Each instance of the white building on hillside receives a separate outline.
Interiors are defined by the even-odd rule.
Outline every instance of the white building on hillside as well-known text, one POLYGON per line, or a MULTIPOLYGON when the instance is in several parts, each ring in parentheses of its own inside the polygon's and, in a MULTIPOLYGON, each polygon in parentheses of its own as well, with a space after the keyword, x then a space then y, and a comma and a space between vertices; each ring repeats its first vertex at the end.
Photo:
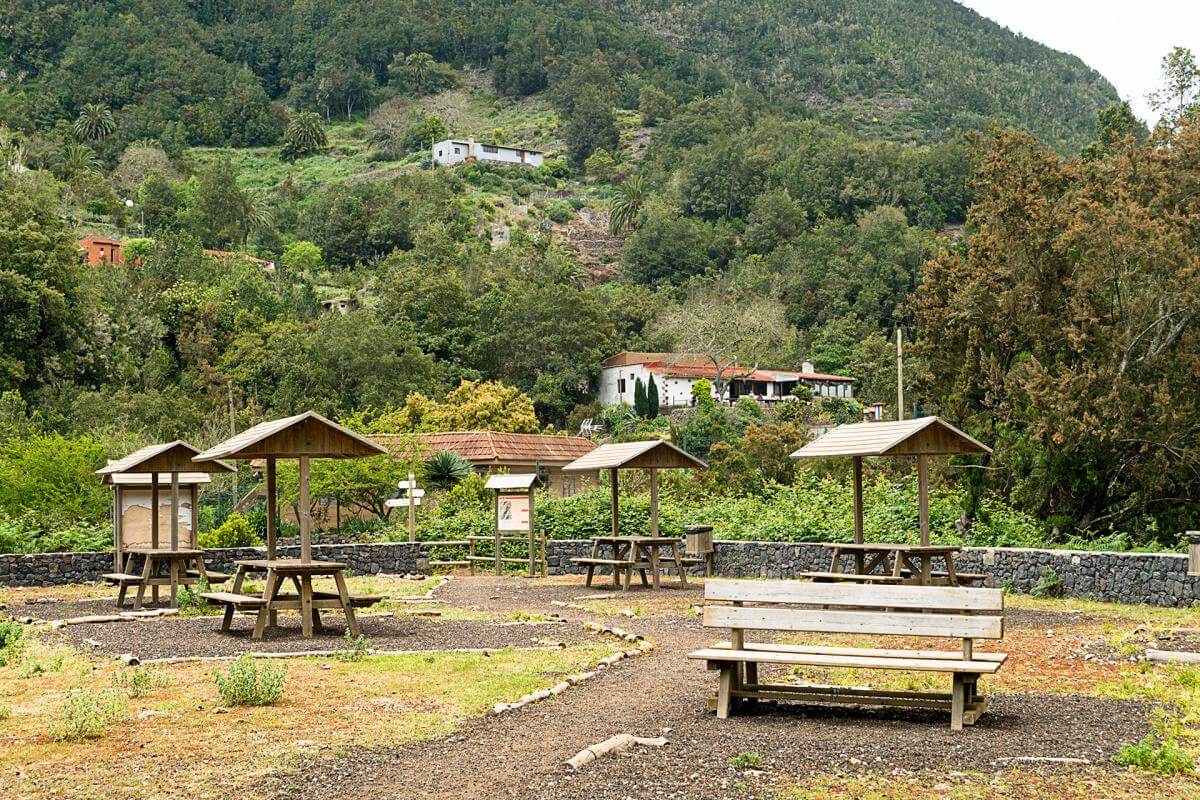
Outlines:
MULTIPOLYGON (((600 405, 633 404, 636 380, 640 378, 645 385, 653 374, 658 390, 660 403, 665 408, 690 406, 692 402, 692 387, 701 378, 715 384, 716 368, 708 357, 698 354, 652 353, 625 351, 603 361, 599 392, 600 405)), ((811 363, 805 362, 800 371, 746 368, 731 366, 724 369, 725 389, 719 398, 714 384, 713 397, 730 404, 745 395, 768 403, 790 398, 797 385, 807 386, 814 396, 853 398, 853 377, 816 373, 811 363)))
POLYGON ((435 165, 450 166, 470 160, 477 160, 491 163, 539 167, 543 164, 544 156, 543 151, 493 144, 476 143, 472 137, 465 140, 445 140, 432 145, 432 159, 435 165))

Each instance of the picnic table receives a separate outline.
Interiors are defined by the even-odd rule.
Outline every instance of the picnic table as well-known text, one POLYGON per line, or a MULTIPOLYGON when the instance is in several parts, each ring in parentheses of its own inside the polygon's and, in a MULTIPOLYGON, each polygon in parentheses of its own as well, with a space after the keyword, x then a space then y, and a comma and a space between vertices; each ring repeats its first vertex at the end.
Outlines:
POLYGON ((633 571, 639 571, 643 586, 649 586, 651 580, 655 589, 659 588, 662 567, 664 562, 663 551, 667 551, 667 566, 673 564, 679 576, 681 586, 687 586, 686 570, 682 562, 679 539, 673 537, 604 535, 594 537, 590 558, 573 558, 573 562, 587 566, 587 586, 591 586, 595 566, 606 566, 612 569, 614 586, 621 587, 624 576, 623 589, 628 590, 631 586, 633 571), (606 556, 611 551, 611 557, 606 556), (647 570, 650 574, 648 581, 647 570))
POLYGON ((304 561, 300 559, 248 559, 235 562, 237 567, 231 592, 206 592, 203 597, 226 606, 221 631, 229 632, 234 610, 243 609, 257 609, 257 619, 252 638, 261 640, 267 628, 276 626, 277 611, 295 610, 300 612, 301 627, 304 637, 311 637, 315 628, 320 630, 321 622, 319 612, 323 610, 341 610, 345 615, 347 627, 353 637, 361 633, 354 612, 355 600, 373 602, 379 598, 351 598, 342 572, 348 567, 344 563, 324 561, 304 561), (247 575, 265 575, 262 596, 243 594, 242 587, 247 575), (314 577, 332 577, 336 587, 335 592, 313 590, 314 577), (295 593, 283 593, 284 585, 291 582, 295 593))
POLYGON ((820 581, 854 581, 868 583, 896 583, 957 586, 964 583, 980 582, 987 576, 956 572, 953 559, 963 548, 951 545, 915 545, 891 543, 825 543, 825 547, 831 551, 831 564, 828 572, 805 573, 805 576, 820 581), (933 563, 940 559, 944 568, 935 572, 933 563), (849 558, 851 570, 843 570, 843 560, 849 558))
POLYGON ((125 562, 120 572, 107 574, 102 577, 119 585, 117 607, 124 607, 126 593, 129 587, 138 586, 133 609, 140 610, 144 600, 146 588, 170 586, 170 606, 176 607, 178 586, 194 584, 202 577, 212 582, 220 582, 228 579, 226 575, 207 571, 204 562, 204 550, 195 548, 177 548, 145 546, 130 546, 125 549, 125 562), (141 559, 141 567, 139 570, 137 559, 141 559))

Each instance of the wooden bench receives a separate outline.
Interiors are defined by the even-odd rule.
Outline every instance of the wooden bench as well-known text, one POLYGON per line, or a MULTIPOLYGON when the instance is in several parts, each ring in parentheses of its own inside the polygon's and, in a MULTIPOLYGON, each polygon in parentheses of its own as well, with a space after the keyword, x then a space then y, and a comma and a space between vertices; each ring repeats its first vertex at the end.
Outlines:
MULTIPOLYGON (((206 569, 203 576, 210 585, 213 584, 223 583, 229 580, 231 576, 229 574, 206 569)), ((201 576, 200 572, 196 570, 187 570, 186 576, 193 579, 199 579, 201 576)))
MULTIPOLYGON (((635 562, 630 559, 610 559, 595 557, 576 557, 571 559, 572 563, 587 567, 585 586, 591 587, 593 581, 595 567, 600 566, 612 567, 614 582, 619 582, 621 576, 625 570, 632 570, 635 566, 635 562)), ((645 582, 645 577, 643 572, 643 582, 645 582)))
POLYGON ((249 609, 259 610, 266 602, 262 597, 229 592, 202 592, 199 596, 212 603, 225 606, 221 629, 224 633, 229 631, 235 611, 249 609))
POLYGON ((834 572, 801 572, 799 577, 806 578, 816 582, 851 582, 875 584, 898 584, 903 582, 904 578, 896 576, 874 573, 869 574, 834 572))
POLYGON ((849 584, 709 579, 705 588, 704 626, 731 628, 731 641, 689 653, 690 658, 706 661, 708 668, 721 671, 715 705, 718 718, 725 718, 745 700, 767 700, 929 708, 950 711, 954 731, 974 723, 986 709, 988 701, 976 692, 979 676, 998 672, 1008 656, 1001 653, 975 653, 974 640, 1003 638, 1003 591, 996 589, 930 586, 849 584), (880 669, 952 673, 952 688, 950 694, 826 686, 758 683, 758 664, 855 669, 880 669), (912 636, 961 639, 961 649, 949 651, 746 643, 745 632, 755 630, 810 634, 815 633, 912 636))
POLYGON ((143 576, 139 574, 118 572, 102 574, 101 578, 107 582, 116 585, 119 589, 117 601, 117 608, 125 608, 125 600, 128 589, 132 587, 140 586, 143 580, 143 576))

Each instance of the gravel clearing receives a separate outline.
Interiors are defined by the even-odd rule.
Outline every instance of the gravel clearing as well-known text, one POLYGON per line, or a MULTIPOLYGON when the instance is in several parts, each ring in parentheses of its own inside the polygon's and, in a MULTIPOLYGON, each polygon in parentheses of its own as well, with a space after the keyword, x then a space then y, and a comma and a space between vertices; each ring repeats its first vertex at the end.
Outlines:
MULTIPOLYGON (((667 617, 661 612, 642 620, 616 616, 606 621, 649 638, 658 648, 648 655, 622 663, 562 695, 501 716, 477 719, 452 736, 403 747, 301 755, 296 770, 278 778, 276 797, 333 800, 356 798, 528 798, 532 800, 625 800, 629 798, 683 798, 701 800, 765 797, 777 782, 816 772, 941 769, 969 771, 1006 769, 1019 757, 1080 758, 1106 769, 1122 741, 1138 740, 1147 732, 1146 704, 1064 695, 998 695, 980 723, 960 733, 950 731, 945 713, 762 705, 755 712, 719 722, 705 707, 716 678, 685 655, 715 638, 692 616, 667 617), (669 739, 663 748, 638 748, 571 773, 562 763, 579 751, 618 733, 669 739), (742 752, 756 752, 763 760, 755 770, 735 769, 728 760, 742 752)), ((550 605, 551 600, 567 601, 598 592, 578 585, 548 585, 519 580, 477 579, 453 581, 437 593, 451 604, 491 609, 556 610, 574 622, 598 617, 590 612, 550 605)), ((1037 613, 1024 624, 1044 628, 1079 616, 1037 613)), ((624 594, 630 604, 650 605, 652 596, 624 594)), ((1073 766, 1049 763, 1036 769, 1068 772, 1073 766)))

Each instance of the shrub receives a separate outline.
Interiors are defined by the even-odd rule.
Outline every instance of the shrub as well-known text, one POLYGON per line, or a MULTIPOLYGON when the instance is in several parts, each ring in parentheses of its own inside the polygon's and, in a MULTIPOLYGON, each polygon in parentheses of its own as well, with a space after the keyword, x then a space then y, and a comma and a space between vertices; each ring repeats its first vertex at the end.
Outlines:
POLYGON ((227 671, 215 670, 213 674, 218 691, 226 704, 233 706, 259 706, 275 704, 282 696, 286 679, 286 668, 281 665, 275 665, 264 662, 260 667, 252 655, 245 652, 230 664, 227 671))
POLYGON ((1044 569, 1038 582, 1031 590, 1031 594, 1036 597, 1043 598, 1058 598, 1063 596, 1064 592, 1064 587, 1060 576, 1052 569, 1044 569))
POLYGON ((127 709, 124 697, 115 689, 97 690, 80 685, 68 690, 61 705, 51 716, 48 722, 48 733, 53 741, 75 741, 101 737, 108 725, 125 717, 127 709))
POLYGON ((114 673, 112 677, 113 685, 113 690, 132 698, 138 698, 143 696, 153 689, 166 686, 169 682, 167 675, 160 670, 142 667, 138 668, 128 668, 114 673))
POLYGON ((370 645, 369 640, 362 634, 353 638, 349 628, 344 631, 344 645, 336 652, 336 657, 339 661, 348 662, 359 662, 366 658, 370 645))
POLYGON ((197 580, 194 590, 191 586, 184 585, 179 591, 177 598, 177 606, 181 615, 186 617, 195 616, 209 616, 218 613, 219 609, 200 596, 211 588, 206 578, 202 576, 197 580))
POLYGON ((220 548, 249 547, 261 545, 262 541, 249 521, 243 516, 239 514, 231 514, 222 525, 215 529, 199 533, 199 545, 204 548, 220 548))
POLYGON ((5 620, 0 620, 0 666, 15 665, 22 660, 25 642, 23 638, 24 632, 24 626, 16 622, 5 620))
POLYGON ((472 474, 473 470, 471 464, 460 454, 451 450, 439 450, 423 462, 423 473, 426 483, 433 488, 449 489, 472 474))
POLYGON ((550 205, 547 211, 547 217, 556 223, 563 224, 571 221, 574 217, 573 210, 571 204, 565 201, 556 201, 550 205))
POLYGON ((1194 761, 1189 754, 1175 745, 1173 741, 1160 741, 1155 734, 1150 734, 1136 744, 1124 743, 1114 760, 1124 766, 1135 767, 1168 775, 1193 771, 1195 767, 1194 761))

